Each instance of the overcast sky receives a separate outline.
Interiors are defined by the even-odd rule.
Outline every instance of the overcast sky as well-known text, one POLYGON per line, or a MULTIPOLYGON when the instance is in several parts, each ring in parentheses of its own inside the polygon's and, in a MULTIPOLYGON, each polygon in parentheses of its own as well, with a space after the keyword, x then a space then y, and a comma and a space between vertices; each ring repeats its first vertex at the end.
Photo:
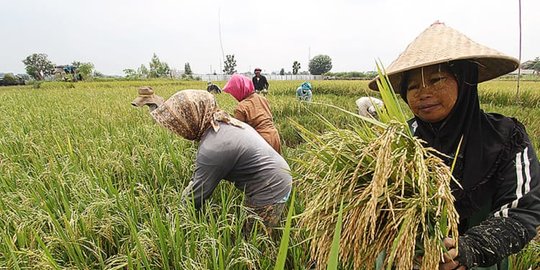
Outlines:
MULTIPOLYGON (((142 64, 147 65, 154 53, 171 67, 182 71, 188 61, 194 73, 208 73, 222 69, 223 55, 234 54, 237 61, 237 71, 244 72, 259 67, 268 73, 283 69, 290 71, 295 60, 301 63, 302 70, 307 70, 309 57, 324 53, 332 58, 333 71, 367 71, 375 69, 375 60, 379 59, 386 65, 390 64, 409 43, 437 19, 482 44, 518 58, 519 54, 519 0, 511 0, 299 0, 248 1, 244 0, 189 0, 90 0, 0 0, 0 72, 24 73, 23 59, 33 53, 45 53, 52 62, 59 65, 75 61, 92 62, 98 71, 110 75, 124 75, 123 70, 127 68, 135 69, 142 64)), ((522 62, 540 56, 540 0, 522 0, 522 62)))

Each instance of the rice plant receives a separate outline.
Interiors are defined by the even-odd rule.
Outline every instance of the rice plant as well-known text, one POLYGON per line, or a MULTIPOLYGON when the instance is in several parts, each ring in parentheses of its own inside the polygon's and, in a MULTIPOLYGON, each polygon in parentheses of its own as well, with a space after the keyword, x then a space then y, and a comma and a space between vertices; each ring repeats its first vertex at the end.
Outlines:
MULTIPOLYGON (((227 184, 221 184, 203 210, 198 212, 188 205, 181 205, 180 194, 192 174, 196 148, 194 144, 184 140, 155 125, 146 110, 136 110, 130 104, 140 86, 149 85, 165 98, 182 89, 205 89, 206 81, 153 80, 149 81, 41 82, 38 89, 31 86, 0 87, 2 122, 0 126, 0 246, 0 269, 271 269, 276 265, 279 244, 261 234, 255 233, 246 239, 238 236, 244 221, 250 215, 243 205, 243 194, 227 184)), ((330 121, 338 129, 362 134, 366 131, 358 117, 327 106, 298 103, 294 97, 294 91, 302 81, 270 81, 271 89, 268 96, 276 124, 285 143, 283 154, 293 169, 295 189, 300 190, 291 206, 297 215, 303 213, 315 197, 297 187, 303 177, 296 169, 304 163, 297 160, 306 147, 312 147, 290 122, 296 122, 316 135, 326 132, 330 121), (322 115, 327 121, 323 121, 316 115, 322 115)), ((537 103, 525 102, 520 106, 510 105, 511 88, 508 84, 495 81, 481 84, 480 97, 488 91, 489 97, 482 101, 492 111, 499 111, 514 116, 523 121, 537 150, 540 139, 540 117, 537 103)), ((331 104, 349 111, 355 111, 355 101, 359 96, 380 94, 367 90, 367 81, 313 81, 315 102, 331 104)), ((309 251, 309 231, 301 229, 298 216, 292 216, 289 243, 284 269, 310 269, 314 263, 309 251)), ((231 113, 237 102, 227 94, 215 95, 221 107, 231 113)), ((388 125, 399 131, 395 136, 402 136, 407 130, 396 124, 384 123, 372 132, 380 135, 388 125)), ((538 100, 540 83, 530 83, 530 101, 538 100)), ((350 201, 344 200, 343 224, 348 227, 351 221, 347 214, 351 209, 350 201)), ((354 137, 351 143, 337 142, 352 149, 358 149, 354 137)), ((341 201, 336 199, 335 220, 341 201)), ((318 265, 325 266, 327 257, 318 265)), ((226 82, 214 82, 222 87, 226 82)), ((308 175, 315 175, 319 171, 315 170, 308 175)), ((334 234, 329 234, 329 245, 334 234)))
POLYGON ((321 267, 328 257, 338 217, 340 202, 343 201, 343 225, 340 244, 340 257, 343 268, 368 269, 374 268, 376 259, 381 253, 385 253, 384 263, 385 269, 412 269, 416 258, 419 254, 423 259, 417 264, 423 269, 436 269, 444 249, 441 241, 445 237, 457 237, 457 213, 453 205, 454 199, 450 192, 451 171, 437 155, 433 149, 423 147, 422 142, 411 134, 397 99, 386 79, 379 85, 386 109, 380 113, 381 121, 359 117, 363 120, 359 125, 346 128, 337 128, 330 120, 323 117, 328 131, 321 134, 311 131, 297 124, 307 143, 304 155, 298 161, 297 174, 301 177, 299 189, 307 200, 301 223, 311 235, 311 254, 321 267))
POLYGON ((510 268, 509 269, 515 270, 519 270, 540 269, 540 242, 538 242, 539 235, 536 240, 531 241, 524 249, 517 254, 511 256, 509 260, 509 264, 510 268))

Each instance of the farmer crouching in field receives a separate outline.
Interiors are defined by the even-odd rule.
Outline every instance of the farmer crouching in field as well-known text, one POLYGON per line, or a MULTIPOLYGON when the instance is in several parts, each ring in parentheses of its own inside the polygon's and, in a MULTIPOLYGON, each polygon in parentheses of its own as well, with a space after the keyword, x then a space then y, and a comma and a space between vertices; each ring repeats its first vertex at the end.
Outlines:
POLYGON ((266 98, 254 92, 254 86, 251 80, 244 76, 238 74, 232 75, 232 76, 223 89, 223 91, 232 95, 239 102, 234 111, 235 118, 248 124, 252 127, 279 153, 281 153, 281 145, 279 133, 273 122, 273 118, 269 104, 266 98))
MULTIPOLYGON (((505 259, 511 254, 519 252, 536 234, 536 228, 540 223, 540 164, 524 127, 518 120, 494 113, 486 113, 480 109, 478 94, 478 83, 492 79, 515 70, 519 64, 517 60, 474 42, 455 30, 437 22, 420 34, 386 70, 394 90, 399 92, 415 115, 410 123, 415 135, 443 154, 441 158, 450 166, 455 162, 453 174, 459 184, 453 183, 452 189, 456 200, 455 205, 460 217, 458 242, 454 243, 450 238, 444 239, 444 244, 448 249, 441 261, 439 269, 470 269, 477 266, 493 269, 509 269, 505 259)), ((369 83, 371 89, 377 89, 376 79, 369 83)))
POLYGON ((311 102, 312 98, 312 87, 310 83, 308 82, 303 82, 302 85, 297 88, 296 92, 296 96, 297 100, 311 102))
POLYGON ((223 91, 219 88, 220 87, 214 84, 210 81, 208 81, 207 86, 207 91, 210 93, 214 92, 215 94, 219 94, 223 91))
POLYGON ((150 111, 154 110, 164 102, 163 98, 159 96, 154 94, 154 92, 152 88, 148 86, 143 86, 138 89, 138 92, 139 96, 135 99, 133 100, 131 104, 136 107, 142 107, 146 105, 149 107, 150 111))
POLYGON ((219 109, 213 95, 203 90, 182 90, 172 96, 155 110, 151 111, 151 115, 158 123, 186 139, 198 142, 198 146, 193 177, 187 188, 183 192, 186 196, 185 200, 193 200, 196 208, 200 208, 206 199, 210 197, 219 182, 223 179, 231 182, 246 195, 246 204, 253 209, 262 219, 270 233, 280 220, 285 204, 288 199, 292 185, 292 179, 287 162, 250 126, 231 117, 225 112, 219 109))
POLYGON ((384 106, 384 104, 382 100, 372 97, 359 97, 355 102, 357 106, 358 110, 358 114, 365 117, 378 119, 378 115, 377 111, 382 109, 384 106))

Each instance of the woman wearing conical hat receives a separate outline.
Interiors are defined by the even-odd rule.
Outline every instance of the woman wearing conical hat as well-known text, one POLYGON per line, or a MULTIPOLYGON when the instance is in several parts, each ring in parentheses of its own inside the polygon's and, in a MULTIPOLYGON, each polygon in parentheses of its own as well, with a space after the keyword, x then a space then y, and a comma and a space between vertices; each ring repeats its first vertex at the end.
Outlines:
MULTIPOLYGON (((450 166, 456 157, 453 174, 459 185, 453 183, 452 190, 456 200, 455 205, 460 217, 458 243, 448 238, 443 241, 448 250, 441 261, 439 269, 470 269, 478 266, 490 269, 507 269, 506 258, 511 254, 519 252, 537 233, 536 228, 540 223, 540 166, 539 161, 523 125, 518 120, 495 113, 487 113, 480 109, 477 84, 514 71, 520 65, 516 59, 474 42, 464 35, 442 23, 436 22, 418 36, 386 70, 393 88, 407 103, 415 116, 409 123, 415 135, 445 155, 440 156, 450 166)), ((375 91, 377 87, 377 78, 368 85, 375 91)))

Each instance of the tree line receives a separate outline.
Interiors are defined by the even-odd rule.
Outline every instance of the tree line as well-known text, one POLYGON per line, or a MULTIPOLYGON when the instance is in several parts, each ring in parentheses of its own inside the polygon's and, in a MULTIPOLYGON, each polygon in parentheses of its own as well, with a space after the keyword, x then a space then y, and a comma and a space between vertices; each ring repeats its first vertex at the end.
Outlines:
MULTIPOLYGON (((137 69, 129 68, 123 70, 126 79, 166 78, 172 78, 179 72, 171 68, 167 63, 163 61, 154 53, 148 65, 142 64, 137 69)), ((58 68, 53 62, 49 60, 47 54, 41 53, 34 53, 23 60, 27 74, 35 80, 40 81, 53 76, 58 68)), ((309 74, 316 75, 320 75, 329 72, 332 68, 332 59, 327 55, 318 55, 310 59, 308 67, 309 74)), ((69 67, 74 69, 81 78, 93 78, 96 74, 101 75, 95 69, 93 63, 82 63, 75 60, 69 67)), ((231 75, 237 72, 237 64, 234 53, 230 55, 225 56, 223 73, 231 75)), ((182 78, 192 78, 193 72, 189 63, 185 63, 182 78)), ((300 61, 294 61, 292 65, 292 75, 299 74, 301 67, 300 61)), ((285 69, 281 68, 280 74, 285 76, 285 69)))
MULTIPOLYGON (((41 53, 35 53, 26 57, 22 62, 24 63, 26 72, 33 80, 40 81, 55 76, 59 69, 64 70, 62 79, 67 80, 89 79, 104 76, 100 72, 96 71, 94 65, 89 62, 85 62, 73 61, 70 65, 56 66, 53 62, 49 60, 47 54, 41 53)), ((279 73, 281 75, 291 74, 295 75, 300 74, 325 75, 329 78, 334 79, 371 79, 376 76, 376 72, 341 72, 331 73, 332 65, 332 60, 330 56, 326 55, 318 55, 309 60, 308 71, 299 72, 302 68, 299 61, 292 62, 292 72, 286 72, 282 67, 279 73)), ((172 69, 167 63, 163 61, 154 53, 148 65, 143 64, 135 69, 129 68, 123 70, 126 79, 165 78, 172 78, 180 76, 185 79, 195 79, 189 62, 185 63, 183 72, 172 69)), ((223 73, 231 75, 237 72, 237 64, 234 53, 225 56, 223 73)), ((10 74, 3 74, 0 80, 0 85, 8 85, 19 84, 27 79, 26 77, 10 74)), ((524 62, 521 66, 522 69, 534 70, 536 74, 540 74, 540 58, 536 57, 535 59, 524 62)))
POLYGON ((521 64, 521 68, 523 69, 534 70, 534 71, 536 74, 540 74, 540 57, 536 57, 534 60, 530 60, 525 62, 521 64))

